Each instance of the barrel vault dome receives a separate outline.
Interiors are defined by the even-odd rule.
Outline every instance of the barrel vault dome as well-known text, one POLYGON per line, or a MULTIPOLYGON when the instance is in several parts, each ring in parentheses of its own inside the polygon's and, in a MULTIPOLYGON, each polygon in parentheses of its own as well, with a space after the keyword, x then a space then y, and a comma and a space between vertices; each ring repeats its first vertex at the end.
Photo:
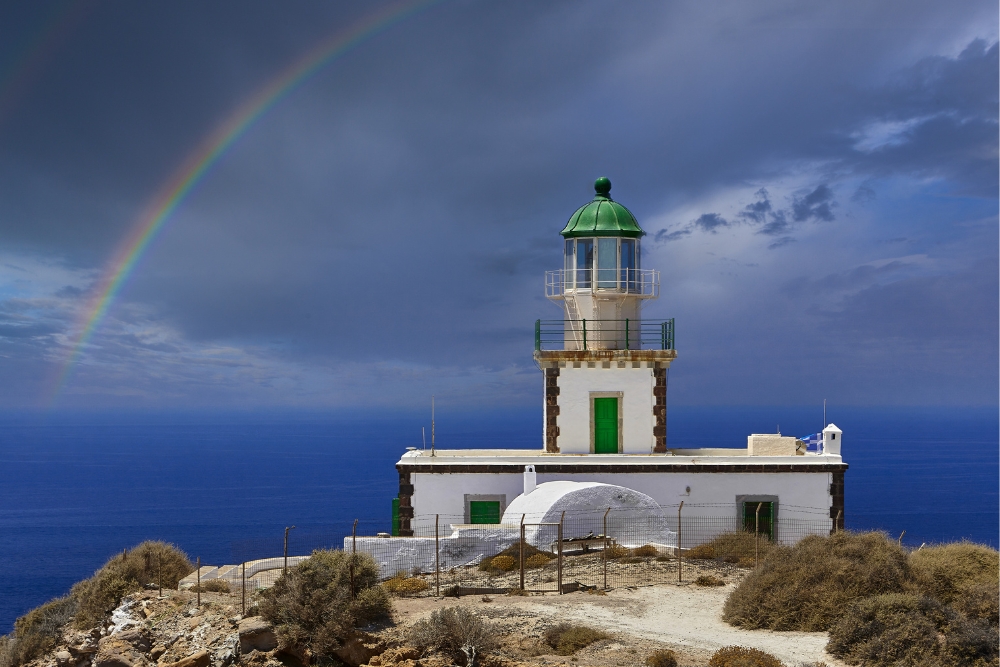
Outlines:
POLYGON ((607 177, 600 177, 595 182, 595 196, 593 200, 578 209, 570 218, 565 227, 560 233, 564 238, 589 237, 599 237, 603 236, 637 238, 645 235, 632 213, 624 206, 610 198, 611 183, 607 177))

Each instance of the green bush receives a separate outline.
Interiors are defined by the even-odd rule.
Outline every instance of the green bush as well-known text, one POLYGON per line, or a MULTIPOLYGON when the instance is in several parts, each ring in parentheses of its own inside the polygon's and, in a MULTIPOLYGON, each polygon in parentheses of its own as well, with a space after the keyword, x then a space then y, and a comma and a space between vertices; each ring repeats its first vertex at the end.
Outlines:
POLYGON ((995 596, 1000 593, 1000 555, 997 551, 986 546, 964 541, 962 542, 922 548, 911 554, 909 561, 919 591, 923 594, 935 598, 945 604, 950 604, 964 597, 968 590, 977 586, 991 586, 995 596))
POLYGON ((452 607, 432 612, 430 618, 419 621, 412 626, 408 633, 410 643, 422 651, 434 650, 443 653, 467 666, 475 665, 478 657, 491 650, 495 647, 496 630, 475 613, 460 607, 452 607))
POLYGON ((76 601, 70 595, 47 602, 16 620, 14 630, 10 635, 0 638, 0 667, 14 667, 28 662, 54 649, 61 638, 61 631, 76 611, 76 601))
POLYGON ((678 663, 676 655, 672 650, 657 650, 648 656, 645 663, 648 667, 678 667, 678 663))
POLYGON ((890 667, 905 665, 952 667, 994 665, 998 659, 997 634, 985 621, 967 619, 933 599, 911 594, 892 593, 859 600, 850 605, 830 629, 830 636, 827 651, 851 664, 863 664, 867 667, 890 667))
POLYGON ((709 667, 784 667, 780 660, 774 656, 758 649, 739 646, 729 646, 718 650, 712 657, 708 663, 709 667))
POLYGON ((574 625, 567 623, 560 623, 545 630, 543 634, 543 641, 551 647, 557 655, 567 656, 597 641, 609 638, 606 633, 586 626, 574 625))
POLYGON ((276 581, 275 585, 261 594, 260 615, 273 624, 281 645, 307 651, 318 657, 330 657, 349 638, 354 634, 355 628, 390 617, 392 609, 391 599, 378 582, 380 569, 369 554, 350 554, 334 550, 317 550, 306 560, 294 567, 276 581), (352 600, 351 579, 352 569, 355 596, 352 600))
POLYGON ((724 606, 723 619, 732 625, 752 629, 819 631, 826 630, 851 602, 869 596, 904 591, 911 579, 907 555, 896 542, 877 532, 863 533, 840 532, 828 537, 810 535, 791 547, 772 547, 759 568, 748 575, 730 595, 724 606))
POLYGON ((74 585, 70 593, 77 601, 78 608, 74 623, 77 628, 84 629, 97 625, 130 593, 140 590, 145 584, 155 584, 160 580, 165 588, 176 588, 179 581, 193 571, 194 567, 185 554, 173 545, 158 541, 147 541, 112 558, 90 578, 74 585))

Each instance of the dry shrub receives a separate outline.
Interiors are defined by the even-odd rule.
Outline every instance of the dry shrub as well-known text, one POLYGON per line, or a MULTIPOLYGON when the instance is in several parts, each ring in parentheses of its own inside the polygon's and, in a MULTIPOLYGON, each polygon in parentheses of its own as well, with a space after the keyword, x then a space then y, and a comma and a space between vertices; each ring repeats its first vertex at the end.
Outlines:
POLYGON ((965 589, 960 597, 950 605, 968 618, 983 620, 996 628, 1000 619, 1000 599, 998 599, 998 587, 993 584, 975 584, 965 589))
POLYGON ((695 581, 695 585, 706 587, 719 587, 725 585, 725 581, 712 575, 699 575, 695 581))
POLYGON ((672 650, 658 650, 647 656, 645 663, 648 667, 678 667, 678 663, 676 655, 672 650))
POLYGON ((863 664, 867 667, 890 667, 898 665, 909 665, 949 667, 995 665, 998 658, 997 633, 984 621, 967 619, 933 599, 911 594, 894 593, 861 599, 851 604, 831 628, 827 651, 851 664, 863 664))
POLYGON ((746 531, 737 531, 718 535, 710 541, 687 550, 683 555, 687 558, 708 560, 719 559, 731 563, 738 563, 742 566, 752 565, 757 557, 763 559, 776 546, 764 535, 746 531))
POLYGON ((515 587, 508 590, 507 595, 510 596, 529 596, 528 591, 520 588, 515 587))
POLYGON ((70 593, 77 600, 78 610, 73 624, 77 627, 83 629, 97 625, 130 593, 137 591, 147 584, 154 584, 161 580, 164 588, 176 588, 179 581, 193 571, 194 567, 186 555, 175 546, 159 541, 146 541, 132 549, 112 558, 90 578, 74 585, 70 593))
POLYGON ((508 572, 518 568, 518 560, 512 556, 501 553, 491 558, 485 559, 480 563, 479 569, 488 572, 508 572))
POLYGON ((70 595, 47 602, 16 620, 13 633, 0 638, 0 667, 14 667, 28 662, 54 649, 61 638, 62 630, 76 611, 76 601, 70 595))
POLYGON ((723 618, 730 624, 750 629, 825 631, 852 601, 869 596, 903 591, 910 577, 907 555, 896 542, 877 532, 863 533, 840 532, 828 537, 810 535, 791 547, 773 547, 758 569, 750 573, 730 595, 725 604, 723 618))
POLYGON ((614 560, 624 558, 629 556, 629 549, 617 544, 612 544, 602 551, 602 558, 606 560, 614 560))
POLYGON ((740 646, 729 646, 718 650, 711 658, 708 663, 709 667, 784 667, 780 660, 774 656, 758 649, 740 646))
POLYGON ((188 590, 195 592, 204 592, 229 593, 231 589, 228 581, 221 579, 212 579, 192 587, 188 590))
POLYGON ((656 547, 649 544, 648 544, 632 549, 632 555, 636 557, 655 557, 659 555, 659 553, 656 547))
POLYGON ((419 577, 407 577, 402 571, 390 579, 384 582, 382 586, 387 592, 404 597, 422 592, 429 588, 428 582, 419 577))
POLYGON ((379 567, 369 554, 350 554, 337 550, 316 550, 309 559, 292 568, 275 582, 274 586, 261 594, 260 615, 273 624, 276 634, 284 647, 295 647, 321 657, 329 657, 355 632, 355 628, 390 617, 392 604, 387 592, 378 584, 379 567), (351 594, 351 570, 356 594, 353 600, 351 594))
POLYGON ((599 630, 585 626, 575 625, 567 623, 560 623, 545 630, 543 634, 543 641, 551 647, 557 655, 567 656, 597 641, 609 638, 607 634, 599 630))
POLYGON ((995 598, 1000 592, 1000 555, 997 551, 986 546, 964 541, 945 545, 922 548, 911 554, 909 561, 919 591, 923 594, 935 598, 946 605, 962 599, 967 591, 977 586, 991 586, 995 598))
POLYGON ((430 617, 414 624, 409 631, 409 642, 422 651, 434 650, 443 653, 467 666, 474 665, 478 657, 492 650, 495 646, 496 630, 478 615, 460 606, 433 611, 430 617))
POLYGON ((535 554, 525 559, 525 567, 527 568, 534 569, 543 567, 549 563, 551 559, 543 554, 535 554))

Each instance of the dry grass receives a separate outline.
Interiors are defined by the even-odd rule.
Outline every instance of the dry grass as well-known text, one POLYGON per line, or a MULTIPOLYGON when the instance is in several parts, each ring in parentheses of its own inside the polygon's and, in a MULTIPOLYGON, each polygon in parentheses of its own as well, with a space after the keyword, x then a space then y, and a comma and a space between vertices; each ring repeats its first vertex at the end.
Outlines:
POLYGON ((282 645, 308 651, 318 657, 329 657, 353 634, 355 628, 390 617, 392 604, 387 592, 378 584, 379 567, 369 554, 348 554, 341 551, 316 550, 309 559, 292 568, 269 589, 261 593, 260 614, 271 622, 282 645), (352 571, 355 596, 351 591, 352 571))
POLYGON ((757 554, 761 560, 776 546, 764 535, 756 535, 752 532, 737 531, 719 535, 710 541, 687 550, 683 554, 684 558, 709 560, 718 559, 731 563, 737 563, 745 566, 752 565, 757 554))
POLYGON ((720 587, 725 585, 725 581, 712 575, 699 575, 695 581, 696 585, 704 587, 720 587))
POLYGON ((560 623, 545 630, 543 634, 543 641, 551 647, 557 655, 567 656, 597 641, 608 639, 609 635, 599 630, 585 626, 566 623, 560 623))
POLYGON ((76 602, 70 595, 47 602, 16 620, 14 632, 7 636, 0 638, 0 667, 14 667, 28 662, 55 648, 62 634, 62 629, 76 611, 76 602))
POLYGON ((518 568, 522 551, 525 559, 525 566, 531 568, 542 567, 557 556, 541 550, 525 542, 513 544, 491 558, 486 558, 481 561, 478 569, 488 572, 507 572, 518 568))
POLYGON ((632 555, 636 557, 655 557, 659 555, 659 552, 655 546, 648 544, 632 549, 632 555))
POLYGON ((548 558, 545 554, 535 554, 525 559, 525 567, 531 569, 537 569, 546 566, 552 559, 548 558))
POLYGON ((748 575, 727 599, 722 617, 730 624, 750 629, 825 631, 851 602, 869 596, 903 591, 911 578, 907 555, 898 544, 881 533, 860 533, 840 532, 830 537, 808 536, 792 547, 773 547, 758 569, 748 575))
POLYGON ((201 583, 200 585, 192 586, 189 590, 193 592, 205 592, 226 593, 230 593, 230 585, 228 581, 220 579, 213 579, 201 583))
POLYGON ((678 663, 676 655, 672 650, 658 650, 647 656, 645 663, 648 667, 678 667, 678 663))
POLYGON ((630 550, 623 546, 616 544, 612 544, 601 552, 603 560, 615 560, 627 557, 630 555, 630 550))
POLYGON ((996 632, 984 621, 967 619, 934 599, 911 594, 894 593, 866 598, 851 604, 831 628, 827 650, 851 664, 863 664, 867 667, 893 667, 897 665, 910 665, 947 667, 996 665, 998 657, 996 632))
POLYGON ((417 594, 430 588, 428 582, 419 577, 407 577, 402 571, 392 578, 382 583, 382 587, 389 593, 404 597, 417 594))
POLYGON ((965 541, 955 543, 921 548, 910 555, 910 565, 919 591, 923 594, 935 598, 945 604, 950 604, 963 598, 967 592, 976 587, 991 587, 995 596, 1000 592, 1000 554, 995 550, 985 546, 965 541))
POLYGON ((739 646, 729 646, 718 650, 712 657, 708 663, 709 667, 784 667, 780 660, 774 656, 758 649, 739 646))

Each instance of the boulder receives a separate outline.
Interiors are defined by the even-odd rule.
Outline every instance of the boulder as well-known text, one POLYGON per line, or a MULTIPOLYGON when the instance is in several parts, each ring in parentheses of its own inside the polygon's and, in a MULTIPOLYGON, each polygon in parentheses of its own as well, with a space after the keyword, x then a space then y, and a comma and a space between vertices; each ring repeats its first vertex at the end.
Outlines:
POLYGON ((190 655, 175 662, 163 664, 159 667, 208 667, 211 661, 211 655, 208 650, 202 649, 190 655))
POLYGON ((384 651, 385 646, 374 637, 359 633, 347 639, 335 653, 340 660, 352 667, 358 667, 369 663, 370 659, 384 651))
POLYGON ((72 667, 75 663, 75 659, 69 651, 65 650, 57 651, 54 656, 58 667, 72 667))
POLYGON ((131 628, 118 634, 117 637, 121 640, 126 642, 135 649, 145 654, 150 651, 152 644, 151 638, 146 630, 139 628, 131 628))
POLYGON ((412 663, 420 658, 420 652, 418 649, 408 646, 404 646, 396 648, 391 648, 374 657, 370 658, 368 664, 373 667, 394 666, 404 664, 408 661, 412 663))
POLYGON ((239 621, 238 630, 241 654, 245 654, 255 650, 265 652, 273 650, 278 647, 278 640, 270 623, 260 617, 251 617, 239 621))

